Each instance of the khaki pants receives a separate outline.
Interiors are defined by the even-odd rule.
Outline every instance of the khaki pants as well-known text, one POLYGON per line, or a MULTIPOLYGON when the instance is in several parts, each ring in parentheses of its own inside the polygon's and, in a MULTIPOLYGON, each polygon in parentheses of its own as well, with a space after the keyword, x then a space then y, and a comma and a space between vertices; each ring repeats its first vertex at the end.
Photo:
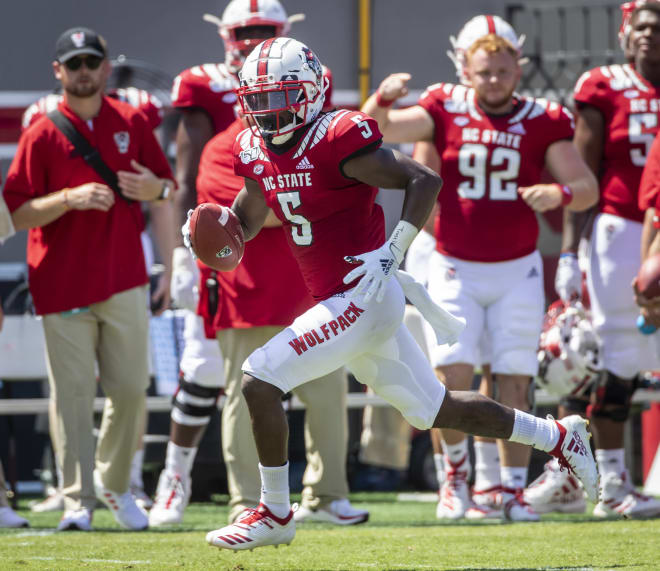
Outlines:
MULTIPOLYGON (((313 509, 349 495, 346 474, 347 426, 346 392, 347 386, 345 373, 340 369, 326 376, 302 385, 292 392, 306 405, 305 426, 305 436, 307 464, 303 479, 303 504, 313 509)), ((247 356, 283 329, 279 327, 257 327, 248 329, 231 329, 219 331, 217 335, 225 360, 226 400, 222 413, 222 442, 224 459, 227 469, 230 498, 230 522, 246 506, 253 506, 259 503, 261 485, 258 467, 258 457, 251 427, 249 412, 241 391, 242 365, 247 356)))
POLYGON ((55 447, 62 470, 62 484, 66 511, 83 507, 93 509, 96 504, 93 482, 93 472, 95 464, 105 487, 118 493, 128 490, 131 459, 137 446, 145 408, 146 389, 148 385, 148 318, 146 306, 146 286, 140 286, 117 294, 78 313, 54 313, 43 316, 48 371, 51 395, 55 405, 55 431, 57 435, 55 447), (106 397, 95 460, 93 433, 93 403, 97 389, 95 363, 98 363, 99 380, 106 397))

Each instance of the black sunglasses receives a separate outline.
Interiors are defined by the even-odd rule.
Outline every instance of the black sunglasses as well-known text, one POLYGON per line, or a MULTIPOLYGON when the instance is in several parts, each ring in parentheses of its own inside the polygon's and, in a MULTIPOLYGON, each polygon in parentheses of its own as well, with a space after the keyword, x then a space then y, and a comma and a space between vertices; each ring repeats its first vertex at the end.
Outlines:
POLYGON ((99 68, 103 60, 100 56, 88 55, 86 56, 75 56, 67 60, 64 64, 68 70, 73 71, 80 69, 83 64, 90 70, 95 70, 99 68))

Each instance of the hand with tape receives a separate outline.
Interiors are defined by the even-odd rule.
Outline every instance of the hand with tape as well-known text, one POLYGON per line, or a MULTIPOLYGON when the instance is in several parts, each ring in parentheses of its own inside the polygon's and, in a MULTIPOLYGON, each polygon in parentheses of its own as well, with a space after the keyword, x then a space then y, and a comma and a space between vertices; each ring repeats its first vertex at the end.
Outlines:
POLYGON ((578 263, 577 256, 571 252, 565 252, 560 255, 555 277, 555 288, 556 292, 564 303, 569 303, 573 301, 577 301, 581 298, 582 286, 582 274, 578 263))

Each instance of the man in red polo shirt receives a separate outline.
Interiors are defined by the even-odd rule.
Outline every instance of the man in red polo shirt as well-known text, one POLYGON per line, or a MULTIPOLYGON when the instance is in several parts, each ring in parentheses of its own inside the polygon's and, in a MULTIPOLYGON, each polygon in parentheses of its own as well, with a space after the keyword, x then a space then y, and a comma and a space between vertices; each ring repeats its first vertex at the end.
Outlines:
POLYGON ((121 526, 131 529, 147 528, 147 516, 137 507, 128 489, 130 462, 137 445, 145 404, 145 392, 148 382, 147 348, 148 322, 146 305, 147 281, 140 235, 144 225, 139 202, 166 198, 173 186, 171 171, 145 116, 128 104, 105 97, 102 93, 110 70, 105 41, 92 30, 77 27, 64 32, 57 41, 53 69, 64 90, 64 100, 57 108, 98 152, 119 180, 115 191, 97 174, 47 116, 41 119, 23 133, 3 191, 16 229, 30 229, 27 252, 30 288, 38 314, 43 316, 51 392, 55 395, 57 423, 60 434, 65 512, 57 529, 91 529, 91 516, 97 498, 109 506, 121 526), (94 461, 93 402, 96 390, 95 364, 107 399, 94 461))

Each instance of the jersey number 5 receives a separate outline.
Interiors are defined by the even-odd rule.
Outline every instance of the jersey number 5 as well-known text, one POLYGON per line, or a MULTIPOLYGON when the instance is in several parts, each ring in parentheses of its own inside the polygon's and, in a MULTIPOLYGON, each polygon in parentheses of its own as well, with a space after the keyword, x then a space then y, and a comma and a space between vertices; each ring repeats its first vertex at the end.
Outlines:
POLYGON ((284 217, 292 223, 291 233, 294 243, 300 246, 309 246, 312 242, 312 234, 311 223, 303 215, 295 214, 291 211, 301 205, 300 194, 297 190, 290 192, 276 193, 284 217))
POLYGON ((656 113, 639 113, 629 115, 629 140, 631 144, 644 144, 645 146, 643 150, 636 148, 630 150, 631 161, 635 166, 644 167, 651 146, 655 137, 658 122, 656 113), (643 129, 647 129, 646 133, 643 129), (652 129, 652 132, 647 131, 652 129))
POLYGON ((489 156, 489 148, 485 145, 468 143, 461 147, 458 154, 458 169, 461 175, 470 180, 465 180, 458 185, 458 193, 463 198, 475 200, 483 198, 488 187, 490 200, 507 200, 512 201, 517 199, 518 179, 520 167, 520 153, 513 149, 498 147, 493 149, 489 156), (505 167, 500 170, 492 170, 488 176, 488 164, 492 167, 505 167))

